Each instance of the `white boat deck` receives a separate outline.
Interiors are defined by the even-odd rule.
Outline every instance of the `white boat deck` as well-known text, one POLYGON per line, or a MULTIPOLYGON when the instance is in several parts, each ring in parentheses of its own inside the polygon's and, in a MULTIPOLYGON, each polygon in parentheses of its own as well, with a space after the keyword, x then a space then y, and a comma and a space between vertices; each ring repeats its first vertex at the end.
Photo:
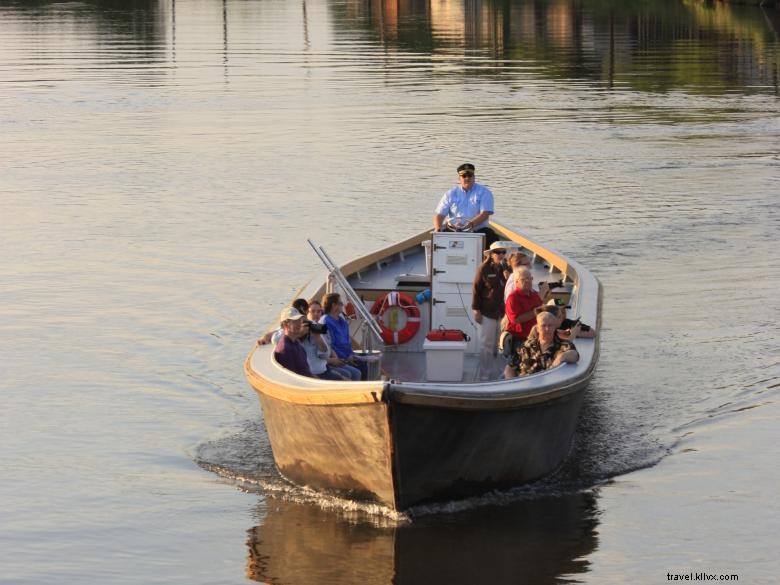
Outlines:
MULTIPOLYGON (((405 352, 387 351, 382 355, 381 368, 383 375, 392 380, 415 383, 427 381, 426 372, 426 356, 424 352, 405 352)), ((506 360, 501 356, 495 356, 489 371, 485 372, 479 372, 479 356, 475 354, 465 354, 463 361, 463 375, 459 383, 469 383, 488 380, 497 380, 502 377, 506 360)))

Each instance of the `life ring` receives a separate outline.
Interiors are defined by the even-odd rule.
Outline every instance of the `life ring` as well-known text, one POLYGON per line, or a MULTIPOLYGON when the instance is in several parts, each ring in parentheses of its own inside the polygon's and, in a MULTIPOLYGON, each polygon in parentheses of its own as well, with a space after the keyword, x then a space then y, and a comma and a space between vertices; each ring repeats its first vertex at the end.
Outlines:
POLYGON ((351 302, 349 302, 345 305, 344 310, 344 312, 348 319, 354 319, 356 316, 356 310, 354 306, 351 302))
POLYGON ((420 329, 420 311, 411 297, 401 292, 392 291, 379 297, 372 306, 370 312, 375 315, 380 326, 383 340, 388 345, 397 345, 405 343, 412 339, 420 329), (402 328, 394 327, 398 319, 397 313, 399 309, 406 314, 406 323, 402 328))

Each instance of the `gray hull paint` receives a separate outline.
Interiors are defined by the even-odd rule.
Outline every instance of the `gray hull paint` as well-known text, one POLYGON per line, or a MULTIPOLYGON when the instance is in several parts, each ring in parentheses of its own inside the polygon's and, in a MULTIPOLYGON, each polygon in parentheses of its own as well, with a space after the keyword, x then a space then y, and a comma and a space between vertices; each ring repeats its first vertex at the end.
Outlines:
POLYGON ((397 506, 401 509, 428 502, 459 499, 498 489, 507 489, 538 479, 556 469, 567 457, 583 400, 585 384, 581 389, 548 402, 499 410, 450 409, 392 402, 390 410, 393 446, 393 458, 397 506))

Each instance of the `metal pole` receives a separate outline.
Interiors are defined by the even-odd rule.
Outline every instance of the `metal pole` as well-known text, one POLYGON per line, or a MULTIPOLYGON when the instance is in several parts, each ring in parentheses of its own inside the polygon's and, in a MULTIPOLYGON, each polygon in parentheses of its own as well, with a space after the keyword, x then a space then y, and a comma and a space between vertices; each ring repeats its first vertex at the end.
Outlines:
MULTIPOLYGON (((334 277, 344 292, 345 296, 353 303, 356 313, 360 315, 363 321, 362 327, 367 327, 374 335, 378 341, 382 341, 381 330, 372 316, 338 267, 333 261, 322 247, 315 245, 309 238, 307 241, 331 275, 334 277)), ((364 342, 368 340, 364 337, 364 342)), ((372 348, 365 347, 367 350, 372 348)))

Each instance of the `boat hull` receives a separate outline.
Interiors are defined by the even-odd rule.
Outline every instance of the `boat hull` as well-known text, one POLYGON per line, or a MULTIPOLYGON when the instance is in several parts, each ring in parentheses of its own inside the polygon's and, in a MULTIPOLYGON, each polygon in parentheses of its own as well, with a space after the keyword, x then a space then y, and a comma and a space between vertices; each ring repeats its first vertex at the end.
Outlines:
POLYGON ((399 403, 391 403, 392 433, 397 505, 401 509, 428 502, 458 499, 498 489, 508 489, 537 479, 555 470, 567 458, 584 395, 586 381, 578 390, 549 401, 512 408, 486 409, 447 408, 399 403))
POLYGON ((297 404, 259 393, 260 401, 277 468, 283 476, 294 483, 343 498, 373 502, 393 508, 396 504, 392 474, 391 447, 387 413, 388 405, 384 402, 330 405, 316 404, 297 404))

